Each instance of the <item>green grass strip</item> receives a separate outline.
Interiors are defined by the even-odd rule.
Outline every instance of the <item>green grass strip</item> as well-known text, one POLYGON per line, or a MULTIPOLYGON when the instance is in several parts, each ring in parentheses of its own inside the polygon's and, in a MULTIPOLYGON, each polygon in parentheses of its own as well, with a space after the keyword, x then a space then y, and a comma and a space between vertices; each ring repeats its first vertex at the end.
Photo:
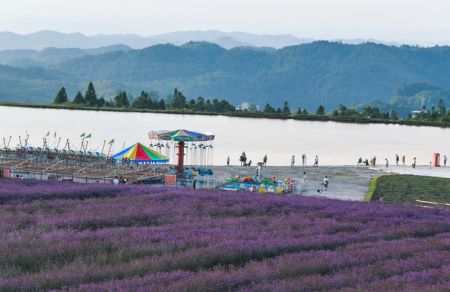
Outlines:
POLYGON ((381 175, 373 178, 370 184, 369 189, 369 190, 365 196, 364 201, 367 202, 371 202, 372 200, 373 194, 374 194, 376 190, 377 184, 378 179, 382 176, 381 175))

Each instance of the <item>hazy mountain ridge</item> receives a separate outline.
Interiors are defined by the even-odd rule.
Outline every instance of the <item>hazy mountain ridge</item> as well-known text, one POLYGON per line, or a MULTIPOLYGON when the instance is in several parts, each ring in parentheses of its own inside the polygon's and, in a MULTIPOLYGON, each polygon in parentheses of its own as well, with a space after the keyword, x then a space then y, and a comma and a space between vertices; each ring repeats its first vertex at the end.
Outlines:
POLYGON ((393 111, 397 112, 399 116, 406 117, 413 111, 430 110, 434 107, 435 109, 441 99, 445 105, 450 106, 450 89, 437 86, 422 82, 415 82, 417 83, 403 84, 396 88, 393 95, 389 100, 385 101, 376 100, 361 104, 356 108, 361 109, 367 106, 374 106, 378 107, 385 112, 389 111, 389 112, 393 111))
POLYGON ((313 43, 287 47, 273 51, 256 50, 245 48, 224 49, 217 45, 205 43, 190 43, 182 46, 166 45, 157 45, 145 49, 91 56, 87 56, 58 65, 54 68, 79 76, 83 76, 90 79, 110 80, 130 84, 136 82, 148 84, 161 92, 169 92, 171 88, 177 87, 188 95, 225 98, 235 103, 245 100, 261 104, 268 102, 279 104, 285 99, 294 105, 300 105, 311 108, 321 103, 333 107, 341 103, 352 105, 376 99, 385 101, 391 97, 393 89, 400 84, 424 81, 443 86, 450 85, 450 47, 422 48, 405 46, 393 47, 375 44, 351 45, 326 42, 313 43))
POLYGON ((314 40, 307 38, 300 38, 290 35, 261 35, 239 32, 231 32, 231 33, 209 30, 211 31, 182 31, 155 35, 146 37, 134 34, 110 35, 95 35, 89 36, 79 33, 63 33, 52 31, 41 31, 29 34, 18 34, 10 32, 0 32, 0 50, 23 49, 29 49, 40 50, 47 47, 66 48, 76 48, 85 49, 109 46, 119 44, 124 44, 132 48, 139 49, 158 44, 164 44, 168 43, 172 44, 179 45, 192 41, 205 41, 217 44, 225 48, 231 48, 243 46, 268 47, 281 48, 286 46, 299 44, 307 42, 311 42, 314 40))
POLYGON ((0 64, 25 67, 23 66, 45 66, 60 63, 87 55, 94 55, 117 51, 129 51, 131 48, 125 45, 111 45, 113 46, 102 47, 91 49, 67 48, 59 48, 49 47, 39 50, 29 50, 21 49, 0 51, 0 64))
MULTIPOLYGON (((121 88, 135 94, 143 90, 157 90, 161 97, 166 97, 176 87, 189 97, 222 98, 236 104, 246 101, 262 106, 267 102, 280 106, 285 99, 293 107, 301 106, 313 110, 322 103, 329 112, 341 104, 353 106, 375 100, 387 103, 393 95, 393 91, 398 85, 423 81, 445 88, 450 88, 450 47, 423 48, 407 46, 396 47, 370 43, 358 45, 350 45, 322 41, 277 49, 260 49, 241 47, 226 50, 216 44, 201 42, 191 42, 181 46, 169 45, 157 45, 139 50, 116 51, 97 55, 87 55, 61 63, 48 66, 50 72, 64 72, 63 78, 53 78, 51 74, 41 80, 52 84, 45 96, 41 90, 34 98, 51 101, 57 90, 51 91, 58 85, 68 84, 69 95, 73 95, 76 90, 84 90, 88 81, 93 81, 98 89, 100 95, 110 96, 121 88)), ((26 86, 26 78, 21 78, 22 87, 14 88, 7 82, 0 92, 33 92, 26 86)), ((17 74, 9 78, 20 78, 17 74)), ((0 78, 6 78, 4 73, 0 78)))

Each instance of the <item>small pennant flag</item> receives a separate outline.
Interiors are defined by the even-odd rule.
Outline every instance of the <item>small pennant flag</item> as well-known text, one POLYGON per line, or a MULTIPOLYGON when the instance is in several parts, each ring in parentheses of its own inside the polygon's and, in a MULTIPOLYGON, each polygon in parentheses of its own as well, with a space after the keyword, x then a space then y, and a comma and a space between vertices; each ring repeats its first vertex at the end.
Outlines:
POLYGON ((87 134, 89 135, 85 136, 85 138, 91 138, 91 134, 87 134))
POLYGON ((115 142, 114 139, 115 138, 111 139, 108 143, 109 144, 113 144, 115 142))
POLYGON ((54 138, 58 137, 57 136, 56 130, 54 133, 54 138))
POLYGON ((50 136, 50 132, 49 130, 45 136, 47 137, 50 136))
POLYGON ((84 138, 85 137, 85 133, 82 133, 80 136, 80 138, 84 138))

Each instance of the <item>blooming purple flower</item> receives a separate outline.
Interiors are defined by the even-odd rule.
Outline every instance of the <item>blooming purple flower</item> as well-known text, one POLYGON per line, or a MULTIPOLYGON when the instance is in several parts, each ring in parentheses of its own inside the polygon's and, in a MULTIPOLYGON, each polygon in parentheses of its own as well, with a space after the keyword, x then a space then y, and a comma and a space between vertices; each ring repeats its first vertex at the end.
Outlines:
POLYGON ((136 185, 117 186, 103 184, 95 185, 30 181, 0 180, 0 290, 50 290, 119 291, 236 290, 269 291, 309 290, 382 291, 390 290, 407 291, 444 291, 448 289, 450 269, 450 210, 360 203, 292 196, 263 196, 247 193, 234 193, 136 185))

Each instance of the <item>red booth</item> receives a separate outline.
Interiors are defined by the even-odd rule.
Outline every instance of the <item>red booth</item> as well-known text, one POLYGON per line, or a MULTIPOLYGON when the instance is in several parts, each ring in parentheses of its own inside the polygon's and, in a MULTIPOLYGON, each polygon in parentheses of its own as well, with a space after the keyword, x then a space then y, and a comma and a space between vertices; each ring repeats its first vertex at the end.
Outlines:
POLYGON ((433 167, 440 167, 440 155, 439 153, 435 153, 434 152, 433 157, 432 163, 433 167))

